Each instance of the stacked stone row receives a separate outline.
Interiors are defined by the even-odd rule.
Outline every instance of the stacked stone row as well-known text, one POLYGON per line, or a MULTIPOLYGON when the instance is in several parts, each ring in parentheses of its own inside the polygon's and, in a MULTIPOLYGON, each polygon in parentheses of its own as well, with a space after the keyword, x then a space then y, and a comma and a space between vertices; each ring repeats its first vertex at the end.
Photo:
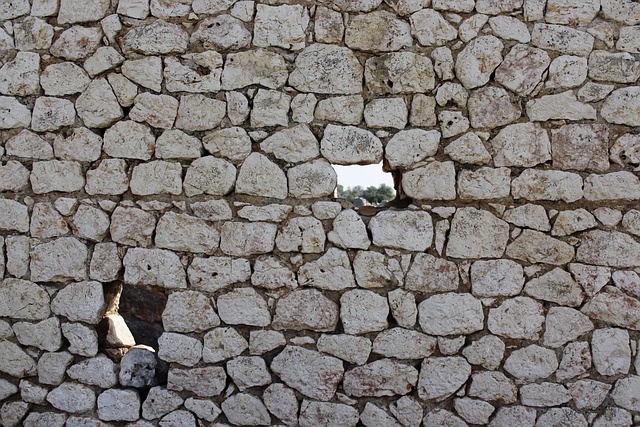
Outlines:
POLYGON ((314 2, 210 0, 0 0, 0 422, 7 426, 363 425, 368 426, 629 426, 640 422, 640 275, 640 182, 637 171, 640 160, 640 88, 640 5, 629 0, 325 0, 314 2), (333 198, 337 177, 332 165, 381 163, 396 176, 402 207, 358 212, 346 201, 333 198), (122 285, 167 295, 157 347, 137 345, 117 307, 122 285))

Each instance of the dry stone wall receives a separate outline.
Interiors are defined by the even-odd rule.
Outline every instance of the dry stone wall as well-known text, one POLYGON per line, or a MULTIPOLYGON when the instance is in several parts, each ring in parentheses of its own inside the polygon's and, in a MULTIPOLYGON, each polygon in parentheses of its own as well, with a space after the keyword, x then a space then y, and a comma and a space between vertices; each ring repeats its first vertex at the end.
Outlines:
POLYGON ((353 426, 628 426, 640 424, 640 181, 637 173, 640 162, 640 3, 629 0, 258 0, 0 0, 0 419, 3 426, 222 426, 226 425, 353 426), (393 172, 400 198, 388 207, 357 209, 333 197, 337 177, 332 165, 380 163, 393 172))

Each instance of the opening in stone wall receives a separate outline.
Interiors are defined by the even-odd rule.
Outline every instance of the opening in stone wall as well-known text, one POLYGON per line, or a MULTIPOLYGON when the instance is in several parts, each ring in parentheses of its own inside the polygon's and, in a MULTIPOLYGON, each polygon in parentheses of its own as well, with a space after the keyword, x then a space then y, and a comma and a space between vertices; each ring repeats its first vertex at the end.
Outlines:
POLYGON ((336 190, 336 196, 350 200, 357 207, 368 205, 383 206, 387 204, 395 198, 394 181, 392 174, 383 172, 382 162, 378 164, 366 165, 352 165, 346 166, 334 165, 338 178, 338 184, 336 190))

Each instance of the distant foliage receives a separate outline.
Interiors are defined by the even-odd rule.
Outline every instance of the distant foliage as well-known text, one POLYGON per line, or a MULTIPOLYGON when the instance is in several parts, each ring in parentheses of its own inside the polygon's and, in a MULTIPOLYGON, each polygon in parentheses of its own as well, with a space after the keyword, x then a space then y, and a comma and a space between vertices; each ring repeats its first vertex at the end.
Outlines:
POLYGON ((395 196, 395 190, 386 184, 381 184, 379 187, 371 186, 365 189, 361 186, 349 187, 345 189, 343 185, 338 185, 337 188, 338 197, 350 200, 358 198, 362 198, 375 205, 379 204, 384 201, 391 201, 395 196))

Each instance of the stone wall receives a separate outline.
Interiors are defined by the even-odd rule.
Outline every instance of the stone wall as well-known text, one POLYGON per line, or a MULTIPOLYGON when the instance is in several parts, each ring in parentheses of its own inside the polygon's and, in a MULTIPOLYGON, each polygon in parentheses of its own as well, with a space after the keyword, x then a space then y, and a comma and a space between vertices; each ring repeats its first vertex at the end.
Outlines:
POLYGON ((0 417, 2 426, 213 426, 236 425, 365 426, 640 426, 640 207, 640 87, 640 3, 625 0, 260 0, 0 0, 0 417), (393 173, 400 197, 387 208, 357 210, 333 196, 337 177, 331 165, 380 163, 393 173))

